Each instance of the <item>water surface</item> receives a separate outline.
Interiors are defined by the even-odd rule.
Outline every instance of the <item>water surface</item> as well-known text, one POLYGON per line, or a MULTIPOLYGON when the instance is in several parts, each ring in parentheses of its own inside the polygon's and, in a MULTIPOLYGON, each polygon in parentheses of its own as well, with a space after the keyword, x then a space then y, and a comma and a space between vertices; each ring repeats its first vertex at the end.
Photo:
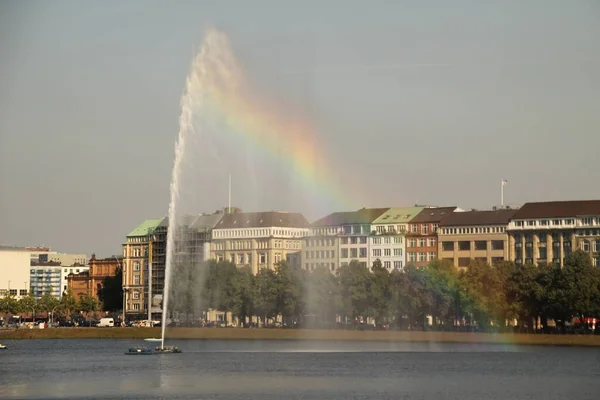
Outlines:
POLYGON ((7 341, 10 350, 0 352, 0 399, 76 398, 81 399, 115 398, 124 399, 442 399, 458 400, 475 399, 596 399, 600 390, 600 353, 594 348, 542 347, 478 344, 465 344, 287 341, 266 341, 174 340, 167 343, 181 347, 185 353, 149 356, 128 356, 123 353, 128 347, 145 343, 138 340, 75 339, 71 340, 21 340, 7 341))

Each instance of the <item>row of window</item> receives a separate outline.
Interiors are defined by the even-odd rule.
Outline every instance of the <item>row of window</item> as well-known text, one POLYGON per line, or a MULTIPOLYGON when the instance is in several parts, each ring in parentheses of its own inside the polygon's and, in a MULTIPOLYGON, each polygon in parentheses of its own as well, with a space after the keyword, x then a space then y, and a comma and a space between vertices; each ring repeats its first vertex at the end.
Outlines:
POLYGON ((362 247, 360 248, 351 248, 349 249, 345 248, 341 249, 340 257, 343 259, 352 258, 352 259, 361 258, 367 258, 367 249, 366 247, 362 247))
MULTIPOLYGON (((252 253, 239 253, 237 254, 229 254, 229 261, 237 265, 252 265, 252 253)), ((264 265, 268 263, 268 253, 258 253, 258 265, 264 265)), ((283 259, 281 253, 275 253, 273 257, 273 263, 280 263, 283 259)), ((216 257, 217 261, 225 261, 225 256, 219 253, 216 257)))
POLYGON ((575 219, 571 218, 565 219, 555 219, 529 220, 525 221, 519 220, 513 222, 516 227, 521 227, 526 226, 530 227, 541 226, 564 226, 562 225, 570 226, 575 224, 575 219))
POLYGON ((408 263, 415 262, 423 262, 435 260, 437 258, 435 252, 407 252, 407 261, 408 263))
POLYGON ((335 250, 318 250, 312 251, 305 251, 305 257, 308 259, 314 259, 312 258, 321 259, 328 259, 335 258, 335 250))
POLYGON ((392 242, 395 244, 402 244, 403 238, 400 236, 396 236, 392 238, 392 237, 387 236, 385 237, 374 237, 373 240, 373 244, 375 245, 384 244, 391 244, 392 242))
POLYGON ((391 257, 393 252, 393 256, 401 256, 403 255, 402 250, 402 248, 392 248, 394 249, 386 248, 382 249, 378 248, 372 250, 373 257, 391 257))
POLYGON ((440 233, 443 235, 470 234, 479 234, 502 233, 506 233, 506 227, 502 226, 481 226, 479 227, 465 227, 459 228, 455 227, 443 228, 440 229, 440 233))
POLYGON ((213 230, 213 237, 216 238, 245 237, 254 237, 277 236, 299 237, 303 237, 308 235, 308 230, 295 230, 276 228, 264 228, 262 229, 239 229, 213 230))
MULTIPOLYGON (((256 249, 267 249, 271 247, 275 248, 296 249, 301 249, 301 242, 296 240, 274 240, 271 245, 271 241, 267 240, 257 240, 256 243, 256 249)), ((250 240, 246 240, 244 241, 231 241, 227 243, 223 242, 214 242, 212 245, 214 250, 220 251, 231 250, 242 250, 253 249, 253 242, 250 240)))
POLYGON ((8 295, 12 296, 16 296, 17 294, 20 296, 27 296, 28 290, 24 289, 0 289, 0 298, 4 298, 8 295))
POLYGON ((407 248, 424 247, 435 247, 437 244, 437 240, 434 238, 428 238, 426 239, 422 238, 420 239, 408 239, 407 242, 407 248))
MULTIPOLYGON (((581 250, 585 252, 589 252, 592 247, 589 240, 582 240, 580 246, 581 250)), ((600 240, 597 240, 593 242, 593 252, 600 252, 600 240)))
POLYGON ((442 241, 442 251, 469 251, 473 250, 478 251, 487 251, 489 246, 489 250, 504 250, 504 241, 500 240, 495 240, 491 241, 442 241))

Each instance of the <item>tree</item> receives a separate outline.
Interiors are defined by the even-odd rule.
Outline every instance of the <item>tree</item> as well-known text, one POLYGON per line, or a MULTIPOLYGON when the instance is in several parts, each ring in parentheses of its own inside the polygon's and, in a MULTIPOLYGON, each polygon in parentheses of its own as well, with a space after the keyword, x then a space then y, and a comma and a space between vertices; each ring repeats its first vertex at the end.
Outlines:
POLYGON ((21 298, 19 301, 21 310, 27 313, 31 313, 31 317, 33 321, 34 320, 36 312, 38 306, 36 298, 35 298, 31 293, 26 296, 21 298))
POLYGON ((106 311, 116 312, 122 309, 123 305, 123 275, 121 266, 118 266, 115 271, 115 275, 106 277, 103 279, 102 284, 98 292, 98 297, 102 304, 102 309, 106 311))
POLYGON ((98 303, 97 299, 88 292, 80 297, 79 304, 79 311, 81 311, 87 314, 98 310, 98 303))
POLYGON ((322 327, 331 325, 335 322, 337 314, 341 313, 342 307, 342 302, 339 282, 338 277, 331 273, 329 269, 321 266, 314 269, 306 274, 305 278, 304 291, 305 312, 308 319, 309 326, 322 327))
POLYGON ((277 286, 277 278, 275 272, 269 269, 260 269, 255 279, 256 289, 256 304, 255 302, 256 315, 260 318, 265 326, 268 320, 274 318, 277 314, 278 291, 277 286))
POLYGON ((356 260, 352 260, 349 264, 342 266, 338 271, 339 279, 342 289, 342 298, 345 300, 344 305, 345 310, 344 313, 347 316, 351 316, 354 321, 360 317, 368 317, 370 309, 370 287, 372 283, 371 274, 368 268, 356 260))
POLYGON ((21 312, 21 306, 19 302, 14 295, 7 295, 0 299, 0 313, 6 314, 10 314, 15 315, 21 312))
POLYGON ((232 282, 234 286, 234 295, 232 305, 232 314, 237 317, 242 324, 245 324, 247 318, 251 318, 255 313, 256 287, 254 282, 255 278, 250 267, 243 267, 238 269, 236 274, 232 282))
POLYGON ((600 296, 599 290, 600 284, 600 270, 592 266, 590 255, 580 250, 577 250, 566 257, 562 276, 564 280, 564 293, 565 297, 564 301, 568 303, 570 307, 569 312, 570 316, 576 317, 583 323, 586 317, 593 316, 598 309, 598 305, 597 301, 600 296))
POLYGON ((277 298, 276 305, 278 313, 282 316, 282 321, 284 325, 291 321, 290 327, 297 325, 303 313, 304 308, 303 295, 303 272, 298 268, 290 266, 287 262, 283 261, 277 264, 275 271, 275 279, 277 291, 277 298))
POLYGON ((390 310, 392 297, 392 293, 390 273, 382 265, 381 260, 375 260, 371 269, 372 273, 370 277, 369 294, 369 299, 370 309, 368 313, 371 316, 375 318, 376 323, 386 320, 387 321, 390 316, 390 310))
POLYGON ((48 292, 43 295, 41 299, 39 300, 38 305, 39 310, 43 312, 48 313, 52 312, 59 304, 59 300, 49 292, 48 292))
POLYGON ((68 289, 61 298, 60 303, 60 309, 61 314, 66 317, 70 317, 72 313, 78 309, 79 305, 76 298, 74 297, 71 289, 68 289))

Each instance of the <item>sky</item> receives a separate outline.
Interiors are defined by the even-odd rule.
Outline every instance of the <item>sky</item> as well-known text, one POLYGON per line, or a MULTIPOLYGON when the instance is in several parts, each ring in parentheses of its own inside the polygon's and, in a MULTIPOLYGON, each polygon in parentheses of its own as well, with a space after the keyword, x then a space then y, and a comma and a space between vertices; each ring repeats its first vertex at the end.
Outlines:
POLYGON ((600 199, 600 131, 600 3, 593 1, 388 1, 231 1, 25 2, 13 0, 0 3, 0 244, 51 246, 54 250, 107 256, 120 253, 126 235, 145 219, 166 216, 182 95, 191 61, 210 27, 226 34, 245 80, 260 101, 273 105, 268 110, 291 125, 299 121, 310 127, 305 136, 330 178, 300 180, 285 162, 296 151, 285 146, 287 133, 282 131, 278 154, 261 152, 260 145, 235 140, 246 133, 221 131, 200 141, 197 148, 216 152, 212 159, 203 151, 197 180, 189 174, 184 186, 200 190, 193 197, 198 212, 212 212, 228 203, 228 175, 232 174, 232 204, 248 211, 281 210, 302 212, 311 222, 331 212, 363 207, 409 206, 416 203, 486 209, 500 203, 500 181, 506 178, 505 203, 517 206, 529 201, 600 199))

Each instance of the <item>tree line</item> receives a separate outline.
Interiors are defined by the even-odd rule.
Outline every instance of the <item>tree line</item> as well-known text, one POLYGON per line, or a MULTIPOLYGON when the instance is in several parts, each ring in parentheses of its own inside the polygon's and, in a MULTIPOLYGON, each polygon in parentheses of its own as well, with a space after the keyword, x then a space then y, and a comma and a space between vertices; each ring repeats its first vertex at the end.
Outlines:
POLYGON ((510 261, 492 265, 473 259, 466 269, 458 269, 450 262, 439 260, 432 261, 427 267, 419 268, 410 265, 400 271, 388 272, 377 259, 369 268, 355 260, 341 267, 333 275, 327 268, 319 268, 309 271, 293 267, 284 262, 278 264, 274 270, 262 269, 255 276, 249 267, 239 268, 227 261, 208 261, 205 267, 179 271, 172 284, 172 303, 168 309, 175 311, 179 318, 197 319, 208 308, 232 314, 238 321, 259 320, 264 326, 277 319, 289 327, 316 327, 355 326, 368 321, 400 329, 420 330, 425 329, 495 331, 513 330, 531 332, 539 329, 565 331, 574 320, 584 321, 590 317, 600 317, 600 269, 592 266, 590 256, 578 250, 566 258, 564 267, 553 265, 516 265, 510 261), (516 327, 508 327, 515 320, 516 327))

